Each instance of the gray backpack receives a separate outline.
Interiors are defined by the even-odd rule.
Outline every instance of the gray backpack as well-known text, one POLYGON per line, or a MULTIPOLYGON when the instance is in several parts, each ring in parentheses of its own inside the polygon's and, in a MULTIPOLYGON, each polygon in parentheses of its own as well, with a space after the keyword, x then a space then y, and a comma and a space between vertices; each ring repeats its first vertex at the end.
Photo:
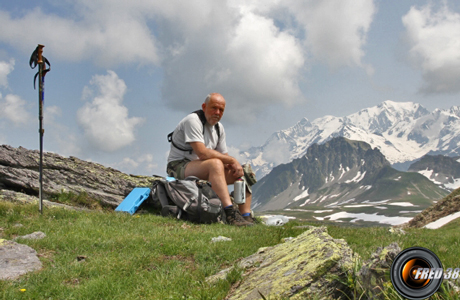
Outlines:
POLYGON ((190 176, 183 180, 176 180, 170 181, 163 177, 155 181, 151 193, 154 205, 161 208, 161 214, 164 216, 171 216, 180 219, 190 221, 196 223, 205 223, 207 224, 221 221, 223 212, 221 201, 211 188, 211 184, 196 177, 190 176))

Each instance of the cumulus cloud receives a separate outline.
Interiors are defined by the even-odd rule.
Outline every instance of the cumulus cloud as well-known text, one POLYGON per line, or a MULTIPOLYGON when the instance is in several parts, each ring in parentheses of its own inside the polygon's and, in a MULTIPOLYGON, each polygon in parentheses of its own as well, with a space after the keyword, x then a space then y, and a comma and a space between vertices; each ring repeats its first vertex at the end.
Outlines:
POLYGON ((270 143, 266 146, 264 147, 263 152, 263 159, 267 161, 273 162, 275 166, 276 165, 282 164, 291 161, 289 145, 285 141, 279 140, 270 143))
MULTIPOLYGON (((44 13, 41 9, 37 8, 18 18, 13 17, 7 12, 0 10, 0 18, 2 22, 2 27, 9 29, 0 31, 0 40, 10 43, 26 52, 30 50, 30 45, 36 44, 36 37, 41 36, 41 42, 46 46, 47 57, 58 58, 71 61, 92 60, 97 64, 105 66, 115 65, 121 63, 137 63, 141 64, 158 63, 158 50, 155 44, 155 39, 143 18, 138 19, 136 14, 131 14, 130 10, 120 13, 114 10, 117 4, 107 3, 103 6, 97 4, 105 4, 97 1, 92 5, 83 1, 76 1, 75 16, 64 17, 44 13)), ((142 14, 142 10, 137 13, 142 14)))
POLYGON ((16 60, 12 59, 8 62, 4 61, 0 61, 0 86, 5 88, 8 87, 8 82, 7 77, 14 69, 15 61, 16 60))
POLYGON ((89 95, 88 90, 95 94, 97 94, 91 102, 87 102, 77 113, 77 120, 79 124, 84 131, 84 135, 90 144, 97 149, 109 152, 115 151, 134 142, 135 138, 134 128, 141 123, 144 119, 136 117, 128 117, 128 109, 122 105, 124 95, 127 87, 124 81, 113 71, 108 71, 107 75, 95 75, 90 82, 91 87, 87 87, 85 95, 89 95))
POLYGON ((7 31, 0 32, 0 40, 28 52, 37 35, 42 35, 51 57, 74 61, 93 60, 97 64, 111 66, 121 63, 134 63, 161 66, 164 72, 162 87, 162 98, 170 108, 187 112, 197 108, 209 92, 221 92, 229 104, 227 108, 226 121, 237 123, 253 120, 263 113, 265 108, 273 104, 293 105, 305 101, 299 86, 308 65, 313 60, 325 63, 333 68, 344 66, 363 67, 370 75, 373 68, 363 62, 365 41, 376 9, 373 0, 331 0, 281 1, 203 0, 199 2, 173 0, 169 1, 151 0, 128 1, 124 0, 79 0, 66 3, 72 13, 65 16, 46 13, 38 8, 17 16, 0 9, 0 18, 7 31))
MULTIPOLYGON (((220 3, 219 10, 224 12, 219 14, 210 9, 208 17, 204 18, 198 31, 187 29, 187 36, 175 32, 171 35, 176 37, 163 61, 166 72, 163 89, 163 96, 171 107, 185 111, 189 111, 198 106, 208 92, 221 92, 227 100, 226 122, 243 122, 257 118, 271 104, 282 104, 291 105, 305 100, 299 87, 299 83, 308 64, 312 58, 325 63, 331 67, 352 66, 364 68, 368 74, 372 74, 373 68, 363 62, 364 52, 363 47, 376 10, 373 1, 361 0, 335 1, 331 0, 317 1, 268 1, 252 3, 237 0, 220 3)), ((178 31, 185 32, 186 28, 178 31)))
POLYGON ((126 173, 139 174, 137 173, 148 174, 152 174, 153 170, 159 166, 154 162, 153 155, 149 154, 143 154, 138 157, 134 158, 128 157, 123 158, 121 162, 115 163, 111 166, 122 171, 126 173))
POLYGON ((212 13, 206 18, 207 22, 198 32, 190 32, 190 37, 180 43, 180 47, 174 48, 165 59, 164 64, 166 75, 163 88, 163 96, 171 107, 187 111, 199 106, 209 92, 221 92, 229 104, 227 108, 226 121, 241 122, 250 120, 268 105, 276 103, 293 104, 300 100, 302 96, 298 83, 305 61, 302 47, 297 38, 275 26, 274 20, 247 9, 233 10, 227 7, 228 13, 214 17, 212 13))
POLYGON ((425 93, 437 93, 460 92, 460 14, 452 11, 445 5, 436 11, 431 5, 427 5, 420 8, 412 7, 409 11, 402 19, 406 32, 410 49, 409 54, 411 60, 414 65, 421 70, 424 82, 421 91, 425 93))
POLYGON ((304 31, 305 37, 305 45, 311 52, 315 59, 319 60, 326 63, 333 68, 344 66, 355 66, 364 67, 370 73, 372 73, 372 67, 368 65, 364 64, 362 60, 365 54, 363 48, 366 42, 367 32, 369 31, 376 9, 374 2, 366 0, 345 0, 341 1, 329 0, 318 1, 316 0, 309 0, 307 1, 289 1, 286 5, 304 31))
MULTIPOLYGON (((0 92, 0 117, 4 118, 16 126, 26 124, 30 119, 30 115, 26 108, 26 101, 21 98, 20 96, 12 94, 8 94, 4 98, 0 92)), ((12 59, 8 62, 4 61, 0 61, 0 87, 8 88, 8 76, 14 69, 15 61, 16 60, 12 59)))
POLYGON ((0 105, 2 108, 0 111, 0 117, 4 118, 15 125, 22 125, 27 123, 31 118, 29 113, 26 108, 26 101, 17 95, 11 94, 5 95, 4 100, 0 93, 0 105))
POLYGON ((247 163, 248 161, 247 157, 245 157, 242 153, 242 152, 239 148, 232 146, 228 146, 228 154, 238 160, 239 163, 242 164, 247 163))

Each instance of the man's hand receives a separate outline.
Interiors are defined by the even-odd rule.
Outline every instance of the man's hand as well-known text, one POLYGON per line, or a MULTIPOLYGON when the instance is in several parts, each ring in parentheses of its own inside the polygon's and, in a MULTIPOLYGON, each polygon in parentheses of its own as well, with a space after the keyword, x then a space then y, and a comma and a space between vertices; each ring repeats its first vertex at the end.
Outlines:
POLYGON ((235 160, 235 163, 226 165, 226 167, 232 171, 232 175, 237 178, 242 177, 244 174, 242 166, 235 160))
POLYGON ((233 157, 232 157, 227 153, 223 154, 215 150, 206 148, 204 144, 200 142, 191 142, 190 144, 193 149, 198 156, 200 160, 205 160, 209 159, 214 158, 220 159, 224 164, 225 168, 232 171, 232 177, 237 178, 244 176, 243 168, 237 160, 233 157))

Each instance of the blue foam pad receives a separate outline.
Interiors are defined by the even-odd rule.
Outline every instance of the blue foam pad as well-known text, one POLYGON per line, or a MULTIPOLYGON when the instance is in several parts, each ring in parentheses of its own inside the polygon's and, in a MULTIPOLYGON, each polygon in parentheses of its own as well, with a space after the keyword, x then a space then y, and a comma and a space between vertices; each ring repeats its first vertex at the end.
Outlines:
POLYGON ((115 210, 116 211, 121 211, 130 213, 131 215, 135 213, 139 207, 149 196, 150 192, 150 188, 139 188, 135 187, 130 193, 120 204, 115 210))

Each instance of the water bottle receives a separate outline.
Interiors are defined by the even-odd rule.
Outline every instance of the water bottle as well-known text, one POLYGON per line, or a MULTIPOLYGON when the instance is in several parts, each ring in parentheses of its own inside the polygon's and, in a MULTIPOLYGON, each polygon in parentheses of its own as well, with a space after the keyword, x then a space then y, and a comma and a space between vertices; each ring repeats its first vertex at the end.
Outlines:
POLYGON ((234 182, 234 200, 235 204, 244 204, 246 200, 246 184, 245 182, 241 177, 234 182))

